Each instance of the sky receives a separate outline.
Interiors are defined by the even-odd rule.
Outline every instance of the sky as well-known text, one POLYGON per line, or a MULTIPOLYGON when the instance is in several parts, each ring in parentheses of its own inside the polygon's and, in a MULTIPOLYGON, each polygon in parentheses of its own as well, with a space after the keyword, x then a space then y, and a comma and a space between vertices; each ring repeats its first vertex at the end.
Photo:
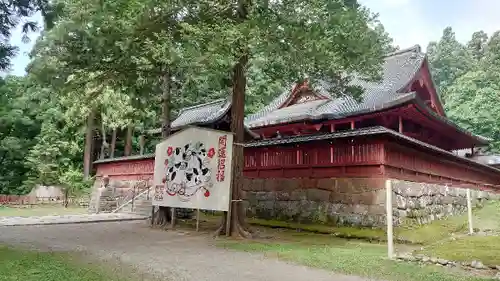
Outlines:
MULTIPOLYGON (((500 0, 357 0, 363 5, 367 7, 373 12, 379 14, 379 19, 389 34, 394 40, 394 44, 403 49, 418 44, 425 49, 430 41, 437 41, 441 37, 442 31, 446 26, 451 26, 455 32, 458 40, 462 42, 468 41, 473 32, 482 30, 490 35, 495 31, 500 30, 500 19, 497 15, 500 10, 500 0)), ((16 75, 24 75, 26 66, 29 61, 28 53, 32 48, 38 34, 30 34, 31 40, 28 44, 21 42, 21 30, 19 26, 12 34, 11 43, 19 47, 19 53, 12 61, 12 69, 10 73, 16 75)), ((41 15, 35 15, 34 20, 41 22, 41 15)))

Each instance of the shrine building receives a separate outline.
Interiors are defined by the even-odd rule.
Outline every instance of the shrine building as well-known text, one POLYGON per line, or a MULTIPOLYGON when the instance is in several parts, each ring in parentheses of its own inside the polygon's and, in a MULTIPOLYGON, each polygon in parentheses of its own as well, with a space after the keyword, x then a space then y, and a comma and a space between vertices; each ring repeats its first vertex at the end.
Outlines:
MULTIPOLYGON (((329 93, 324 83, 316 83, 314 88, 306 82, 295 85, 284 91, 260 111, 246 117, 247 136, 245 144, 244 183, 243 199, 248 215, 261 218, 340 225, 380 226, 385 224, 385 184, 387 179, 391 180, 394 200, 393 209, 395 224, 426 223, 439 218, 464 212, 466 208, 465 189, 473 189, 474 204, 480 205, 488 200, 499 200, 500 170, 496 168, 497 162, 489 164, 474 157, 475 151, 488 145, 489 140, 462 129, 447 118, 430 73, 428 59, 418 46, 388 54, 384 59, 382 81, 368 82, 355 77, 350 83, 365 90, 357 101, 352 96, 329 93)), ((229 130, 231 102, 225 99, 182 109, 172 124, 173 130, 179 130, 189 125, 204 126, 221 130, 229 130)), ((94 162, 98 178, 105 176, 117 182, 147 179, 153 175, 154 154, 110 159, 102 159, 94 162)), ((152 134, 159 134, 161 130, 152 130, 152 134)))

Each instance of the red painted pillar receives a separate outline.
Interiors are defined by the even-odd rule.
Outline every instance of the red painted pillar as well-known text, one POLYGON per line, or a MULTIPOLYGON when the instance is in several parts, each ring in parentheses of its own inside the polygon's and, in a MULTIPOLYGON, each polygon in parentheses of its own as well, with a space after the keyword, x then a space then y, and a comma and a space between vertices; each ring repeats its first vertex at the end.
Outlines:
POLYGON ((399 127, 398 125, 399 133, 401 133, 402 135, 403 131, 403 119, 400 115, 399 118, 399 127))
MULTIPOLYGON (((334 161, 334 151, 333 142, 331 142, 330 145, 330 162, 333 163, 334 161)), ((335 124, 331 124, 330 127, 330 131, 331 133, 335 132, 335 124)))
MULTIPOLYGON (((351 139, 351 159, 350 159, 352 163, 354 161, 355 151, 354 146, 353 139, 351 139)), ((351 129, 354 130, 355 128, 355 121, 351 121, 351 129)))

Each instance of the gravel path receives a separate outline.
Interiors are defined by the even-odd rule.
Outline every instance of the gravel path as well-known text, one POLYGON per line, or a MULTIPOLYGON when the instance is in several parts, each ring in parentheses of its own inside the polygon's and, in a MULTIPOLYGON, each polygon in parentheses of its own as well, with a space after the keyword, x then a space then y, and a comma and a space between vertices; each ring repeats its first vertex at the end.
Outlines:
POLYGON ((326 271, 287 263, 265 257, 259 254, 252 254, 215 248, 213 239, 194 232, 151 230, 144 221, 124 221, 122 222, 109 222, 78 224, 15 226, 0 226, 0 244, 18 245, 42 250, 63 251, 73 250, 82 251, 94 257, 114 261, 119 260, 121 264, 130 266, 142 273, 155 276, 163 280, 178 281, 286 281, 369 281, 363 278, 336 274, 326 271))
POLYGON ((86 223, 107 222, 117 221, 138 220, 146 220, 148 217, 140 215, 123 213, 104 213, 100 214, 89 214, 67 215, 41 216, 19 217, 0 217, 0 226, 12 226, 35 225, 64 224, 86 223))

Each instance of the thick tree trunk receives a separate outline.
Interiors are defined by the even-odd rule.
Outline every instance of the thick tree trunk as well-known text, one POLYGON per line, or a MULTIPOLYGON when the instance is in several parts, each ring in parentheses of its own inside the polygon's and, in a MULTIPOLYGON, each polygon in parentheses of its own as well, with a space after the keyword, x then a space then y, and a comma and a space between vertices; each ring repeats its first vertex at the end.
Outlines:
POLYGON ((89 114, 87 118, 86 131, 85 139, 84 158, 84 166, 83 170, 84 178, 87 179, 90 177, 90 174, 92 162, 92 147, 93 141, 94 123, 95 113, 93 109, 89 114))
MULTIPOLYGON (((171 77, 169 69, 164 69, 164 73, 162 77, 161 85, 162 89, 162 138, 164 139, 171 135, 170 117, 171 88, 171 77)), ((170 208, 160 206, 158 211, 156 212, 152 218, 153 226, 166 226, 171 220, 171 212, 170 208)))
MULTIPOLYGON (((252 236, 245 221, 245 211, 242 204, 241 197, 244 159, 243 148, 240 144, 244 142, 245 131, 244 124, 245 90, 246 92, 246 69, 248 62, 248 50, 245 46, 246 42, 239 41, 235 47, 240 50, 239 58, 237 64, 233 67, 232 86, 231 128, 231 131, 234 135, 234 141, 232 159, 232 165, 231 198, 230 209, 222 220, 219 228, 216 232, 217 235, 224 233, 229 236, 240 236, 248 238, 252 236)), ((243 22, 247 17, 248 13, 247 9, 249 5, 249 0, 239 0, 238 3, 236 21, 243 22)))
POLYGON ((115 127, 112 132, 112 136, 110 150, 110 158, 114 158, 115 149, 116 145, 117 130, 115 127))
POLYGON ((245 70, 248 62, 248 58, 247 54, 242 54, 233 70, 233 87, 232 98, 231 121, 231 130, 234 135, 234 143, 237 145, 233 145, 232 174, 231 191, 232 189, 232 199, 230 216, 230 228, 226 230, 226 234, 247 237, 251 236, 248 230, 246 230, 246 225, 244 221, 246 216, 241 199, 241 194, 243 179, 243 173, 244 157, 243 148, 240 144, 244 142, 245 131, 244 124, 244 114, 246 82, 246 77, 245 70))
POLYGON ((130 156, 132 152, 132 144, 133 130, 133 126, 131 125, 130 124, 127 128, 126 142, 124 151, 124 155, 126 156, 130 156))
MULTIPOLYGON (((240 42, 236 47, 240 49, 240 56, 237 63, 233 69, 232 88, 231 130, 234 135, 233 155, 232 164, 231 201, 230 209, 225 220, 227 226, 225 231, 226 235, 248 237, 252 237, 245 222, 245 211, 241 199, 241 193, 243 181, 243 173, 244 159, 243 148, 240 144, 244 142, 245 131, 244 124, 245 93, 246 89, 246 69, 248 62, 248 50, 245 42, 240 42)), ((239 0, 237 10, 237 21, 242 22, 247 18, 248 14, 249 0, 239 0)))

